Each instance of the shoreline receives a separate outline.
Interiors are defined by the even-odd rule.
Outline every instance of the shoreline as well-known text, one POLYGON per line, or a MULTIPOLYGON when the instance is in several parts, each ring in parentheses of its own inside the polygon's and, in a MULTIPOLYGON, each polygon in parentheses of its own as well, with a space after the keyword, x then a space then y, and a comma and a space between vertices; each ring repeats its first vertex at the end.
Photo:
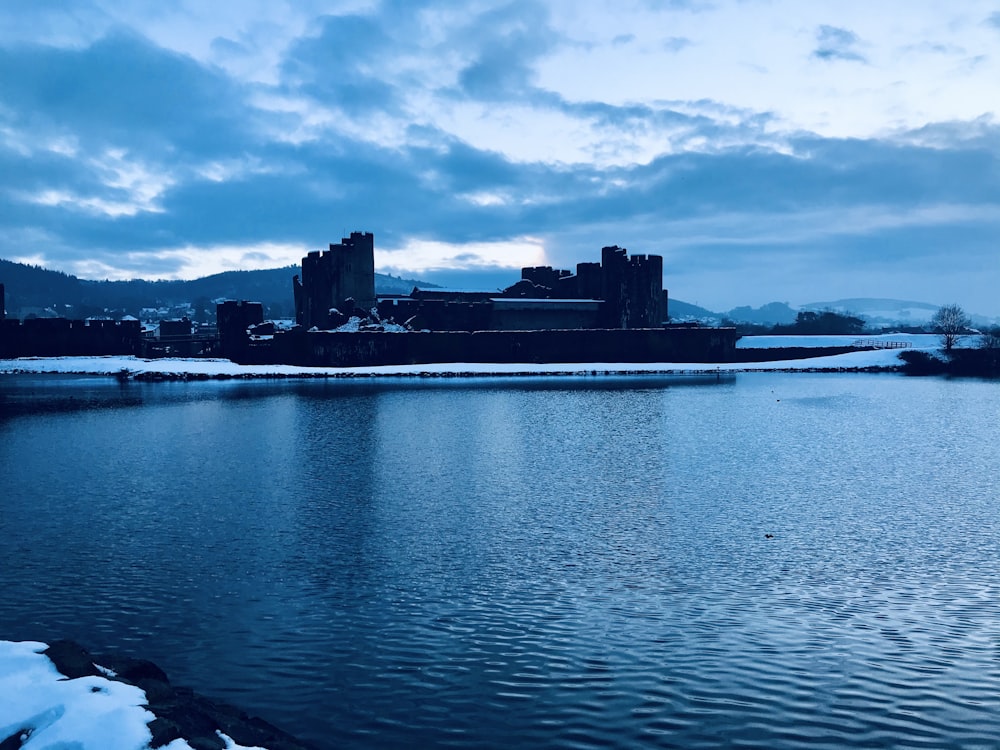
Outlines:
POLYGON ((52 643, 0 641, 0 659, 6 668, 3 676, 18 687, 17 694, 8 691, 6 711, 0 711, 0 746, 13 749, 33 745, 32 735, 38 734, 42 744, 61 737, 72 741, 72 746, 87 750, 103 747, 113 731, 116 746, 144 750, 311 750, 311 746, 258 716, 252 716, 232 704, 204 696, 190 688, 174 685, 160 667, 149 661, 113 653, 94 655, 75 641, 55 639, 52 643))
POLYGON ((800 359, 778 359, 760 362, 709 363, 639 363, 617 362, 491 364, 487 363, 436 363, 333 368, 329 367, 316 368, 281 365, 238 365, 229 360, 182 358, 144 359, 133 357, 81 357, 25 358, 0 360, 0 374, 70 374, 115 377, 122 381, 156 382, 168 381, 322 379, 541 377, 586 377, 652 375, 716 375, 761 372, 798 372, 827 373, 868 372, 902 372, 904 366, 897 350, 882 349, 800 359))

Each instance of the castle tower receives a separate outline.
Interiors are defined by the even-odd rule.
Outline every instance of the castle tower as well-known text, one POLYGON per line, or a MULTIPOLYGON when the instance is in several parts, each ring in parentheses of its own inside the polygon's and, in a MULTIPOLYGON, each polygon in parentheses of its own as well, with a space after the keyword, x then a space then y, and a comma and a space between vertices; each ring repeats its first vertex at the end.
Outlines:
POLYGON ((352 232, 349 238, 343 238, 339 244, 330 244, 328 252, 311 251, 302 261, 302 272, 300 281, 294 282, 297 321, 308 328, 315 326, 322 328, 327 327, 330 308, 335 308, 349 316, 355 307, 367 311, 376 306, 374 275, 374 239, 372 233, 352 232))
POLYGON ((606 246, 602 248, 601 263, 601 297, 604 301, 603 318, 603 325, 607 328, 627 328, 629 319, 628 272, 627 250, 618 246, 606 246))
POLYGON ((662 257, 655 255, 637 255, 629 259, 628 288, 628 296, 631 301, 628 324, 628 328, 653 328, 661 326, 667 319, 666 306, 663 291, 663 270, 662 257))
POLYGON ((667 320, 667 302, 663 287, 663 266, 662 257, 657 255, 637 255, 629 258, 626 249, 616 246, 602 248, 601 279, 601 293, 604 301, 603 326, 610 328, 658 328, 667 320))
POLYGON ((235 361, 240 360, 247 349, 249 344, 249 338, 247 334, 247 328, 252 325, 262 323, 264 319, 263 304, 256 302, 227 300, 217 304, 217 323, 220 339, 221 355, 235 361))

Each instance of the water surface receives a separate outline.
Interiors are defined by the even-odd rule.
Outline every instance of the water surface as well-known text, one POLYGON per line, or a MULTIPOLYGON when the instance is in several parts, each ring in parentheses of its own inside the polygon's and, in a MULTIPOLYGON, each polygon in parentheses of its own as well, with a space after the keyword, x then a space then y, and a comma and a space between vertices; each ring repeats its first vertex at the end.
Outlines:
POLYGON ((997 383, 906 378, 895 375, 746 374, 728 378, 590 377, 453 381, 119 383, 98 377, 0 376, 0 638, 20 640, 78 639, 92 648, 125 651, 159 662, 176 682, 239 705, 323 747, 962 747, 995 745, 1000 733, 1000 538, 997 383))

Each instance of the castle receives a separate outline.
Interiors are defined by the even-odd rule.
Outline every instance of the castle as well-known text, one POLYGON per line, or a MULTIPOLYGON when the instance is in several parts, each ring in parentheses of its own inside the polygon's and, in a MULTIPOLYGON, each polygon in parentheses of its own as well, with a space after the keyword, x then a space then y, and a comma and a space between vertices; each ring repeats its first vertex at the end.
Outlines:
POLYGON ((451 362, 517 363, 526 362, 724 362, 733 355, 736 338, 735 330, 667 326, 668 294, 662 287, 662 257, 654 255, 629 255, 623 247, 603 247, 600 263, 578 263, 575 273, 547 266, 523 268, 521 280, 498 292, 466 292, 417 288, 407 295, 375 295, 372 233, 354 232, 324 252, 310 252, 302 261, 301 273, 292 280, 297 325, 284 332, 262 321, 262 309, 254 303, 225 302, 217 308, 223 354, 241 363, 277 363, 304 366, 359 366, 451 362), (353 316, 362 323, 344 326, 353 316))
MULTIPOLYGON (((310 252, 302 261, 301 273, 292 280, 297 325, 286 330, 273 321, 265 323, 262 303, 226 301, 217 304, 218 339, 193 336, 189 320, 177 321, 176 332, 161 323, 161 338, 166 331, 172 348, 182 355, 217 351, 236 362, 247 364, 285 364, 314 367, 336 367, 457 362, 483 363, 656 362, 725 362, 735 357, 735 329, 667 325, 668 294, 662 287, 663 258, 656 255, 633 255, 618 246, 603 247, 600 262, 578 263, 575 272, 546 266, 523 268, 520 281, 495 292, 465 292, 417 288, 407 295, 375 295, 374 236, 367 232, 354 232, 324 252, 310 252)), ((4 288, 0 284, 0 357, 90 354, 154 354, 137 321, 73 321, 58 319, 3 320, 4 288)))
POLYGON ((580 329, 629 329, 660 328, 667 320, 668 294, 662 287, 663 258, 656 255, 628 255, 624 248, 613 246, 602 248, 601 263, 577 263, 576 273, 547 266, 522 268, 522 280, 499 292, 453 292, 436 289, 416 289, 408 295, 384 295, 376 298, 374 279, 374 239, 372 233, 352 232, 349 237, 329 246, 328 252, 311 252, 302 261, 302 273, 292 278, 297 323, 307 329, 329 330, 336 327, 354 313, 365 319, 374 309, 380 319, 408 323, 408 327, 421 330, 458 331, 580 329))

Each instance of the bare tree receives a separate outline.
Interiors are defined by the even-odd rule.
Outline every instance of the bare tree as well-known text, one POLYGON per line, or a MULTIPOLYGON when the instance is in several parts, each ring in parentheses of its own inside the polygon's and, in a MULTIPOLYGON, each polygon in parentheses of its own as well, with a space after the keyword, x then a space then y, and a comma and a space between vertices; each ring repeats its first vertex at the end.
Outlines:
POLYGON ((981 349, 996 350, 1000 349, 1000 327, 995 327, 990 330, 983 332, 980 347, 981 349))
POLYGON ((941 340, 946 351, 950 352, 959 338, 967 333, 972 321, 961 307, 956 304, 941 306, 931 319, 930 324, 934 332, 941 336, 941 340))

